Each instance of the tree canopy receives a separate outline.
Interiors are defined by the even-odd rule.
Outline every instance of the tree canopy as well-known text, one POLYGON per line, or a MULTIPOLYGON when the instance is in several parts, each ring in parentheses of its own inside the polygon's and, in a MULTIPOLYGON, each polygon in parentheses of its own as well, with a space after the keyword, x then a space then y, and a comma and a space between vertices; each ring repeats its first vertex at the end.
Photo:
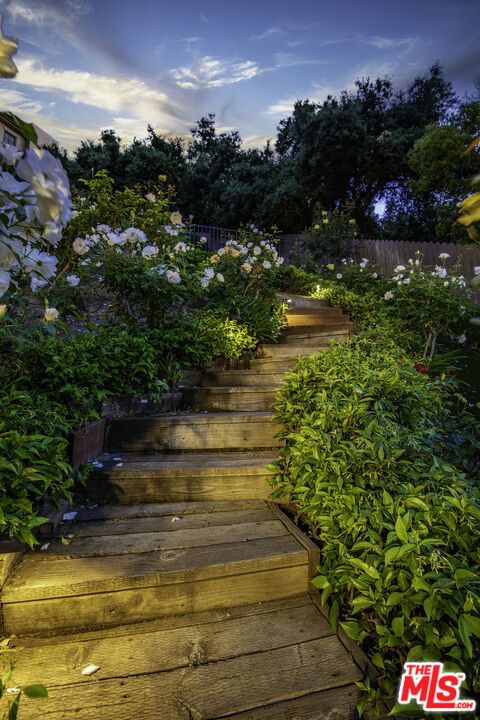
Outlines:
POLYGON ((113 130, 103 131, 98 142, 83 141, 70 159, 63 151, 59 153, 74 184, 100 170, 109 170, 117 187, 132 186, 152 187, 162 175, 174 190, 180 211, 197 223, 236 228, 243 223, 253 222, 264 227, 275 225, 285 232, 300 232, 310 225, 320 209, 330 210, 347 204, 354 206, 354 216, 361 234, 426 240, 463 238, 461 229, 454 229, 454 207, 467 192, 468 178, 480 170, 479 152, 463 158, 461 154, 471 138, 480 128, 480 88, 474 95, 459 99, 436 63, 424 75, 416 77, 407 87, 398 90, 389 78, 357 79, 352 90, 346 90, 319 103, 307 99, 296 103, 290 116, 280 121, 274 145, 269 142, 262 148, 244 148, 238 131, 217 132, 213 113, 201 118, 191 130, 190 139, 161 137, 150 125, 146 138, 124 146, 113 130), (375 211, 378 201, 383 199, 386 207, 385 218, 379 218, 375 211))

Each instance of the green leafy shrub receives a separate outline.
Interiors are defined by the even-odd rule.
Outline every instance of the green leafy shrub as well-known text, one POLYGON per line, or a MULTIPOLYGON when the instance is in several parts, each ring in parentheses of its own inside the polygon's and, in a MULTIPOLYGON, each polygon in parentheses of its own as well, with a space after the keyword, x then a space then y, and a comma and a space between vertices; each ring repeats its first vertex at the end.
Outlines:
POLYGON ((343 257, 350 254, 352 250, 352 241, 357 235, 356 220, 352 217, 353 205, 348 204, 340 206, 331 211, 323 210, 320 204, 314 208, 314 218, 312 226, 307 232, 311 238, 309 247, 316 261, 321 262, 329 261, 343 257))
POLYGON ((278 288, 282 291, 294 294, 309 294, 314 292, 319 282, 319 275, 315 272, 309 272, 303 268, 291 263, 282 268, 278 275, 278 288))
MULTIPOLYGON (((441 660, 450 667, 467 673, 469 690, 479 691, 480 645, 480 493, 478 487, 451 462, 448 448, 440 445, 446 406, 455 388, 452 381, 415 371, 415 359, 389 335, 366 331, 329 352, 302 359, 282 390, 277 407, 277 417, 284 425, 285 445, 273 479, 275 497, 289 496, 298 507, 299 516, 322 546, 319 576, 312 581, 322 592, 322 601, 330 603, 329 618, 335 628, 340 617, 343 629, 354 641, 361 642, 380 672, 382 693, 392 697, 395 693, 404 660, 441 660)), ((373 302, 366 295, 360 302, 373 302)))
POLYGON ((45 519, 38 516, 38 505, 47 496, 54 499, 64 498, 71 502, 70 490, 74 482, 74 474, 72 468, 66 460, 67 443, 65 439, 37 434, 33 435, 23 435, 15 431, 5 431, 0 433, 0 534, 10 537, 15 537, 32 546, 36 543, 32 532, 35 527, 44 523, 45 519))

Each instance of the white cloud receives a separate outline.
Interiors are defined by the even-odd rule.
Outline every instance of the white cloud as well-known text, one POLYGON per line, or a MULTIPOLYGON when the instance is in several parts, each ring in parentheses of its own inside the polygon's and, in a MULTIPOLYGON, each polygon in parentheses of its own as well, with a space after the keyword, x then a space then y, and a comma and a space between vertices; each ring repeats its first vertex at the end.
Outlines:
POLYGON ((278 26, 272 26, 259 35, 253 35, 249 38, 252 40, 257 40, 259 41, 275 37, 281 36, 285 34, 285 30, 278 26))
POLYGON ((330 64, 330 60, 311 59, 300 56, 294 53, 279 52, 274 54, 275 66, 276 68, 291 67, 302 65, 311 65, 330 64))
POLYGON ((64 70, 47 67, 30 58, 24 58, 18 61, 19 72, 13 82, 33 87, 38 91, 53 92, 60 92, 73 103, 90 106, 120 114, 127 114, 153 122, 164 122, 170 125, 173 118, 177 123, 180 109, 170 100, 166 94, 149 86, 139 79, 122 76, 118 77, 73 70, 64 70))
POLYGON ((300 98, 292 97, 281 99, 275 103, 271 104, 265 112, 265 114, 269 115, 284 116, 291 114, 293 110, 295 102, 300 98))
POLYGON ((376 48, 381 50, 400 49, 409 50, 415 48, 419 42, 419 38, 415 37, 393 38, 375 35, 377 36, 359 36, 355 39, 359 42, 376 48))
POLYGON ((268 140, 272 140, 271 135, 270 137, 258 135, 248 135, 243 139, 242 143, 242 147, 246 149, 254 148, 258 148, 262 149, 266 144, 268 140))
POLYGON ((180 88, 190 90, 195 90, 220 87, 248 80, 260 74, 265 71, 255 62, 250 60, 242 61, 235 61, 216 59, 210 56, 205 56, 192 66, 183 66, 178 68, 172 69, 171 73, 177 84, 180 88))

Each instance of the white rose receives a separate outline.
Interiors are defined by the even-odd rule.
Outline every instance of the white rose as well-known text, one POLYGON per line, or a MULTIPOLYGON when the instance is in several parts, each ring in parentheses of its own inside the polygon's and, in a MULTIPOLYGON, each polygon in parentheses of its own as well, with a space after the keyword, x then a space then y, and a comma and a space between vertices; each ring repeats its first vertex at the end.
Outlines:
POLYGON ((241 268, 242 270, 247 273, 250 273, 252 269, 252 265, 250 263, 246 262, 241 266, 241 268))
POLYGON ((181 281, 180 275, 178 271, 174 271, 168 270, 166 273, 166 278, 169 283, 174 284, 179 284, 181 281))
POLYGON ((146 258, 150 258, 158 254, 159 250, 158 251, 158 247, 151 245, 146 245, 142 250, 142 256, 146 258))
POLYGON ((87 253, 89 248, 87 243, 86 242, 83 238, 77 237, 73 242, 73 249, 77 254, 82 255, 86 254, 87 253))
POLYGON ((45 278, 41 277, 38 276, 32 273, 30 280, 30 285, 32 292, 36 292, 44 287, 48 284, 48 282, 45 278))
POLYGON ((224 283, 224 277, 221 273, 217 273, 216 276, 216 280, 221 283, 224 283))
POLYGON ((394 293, 390 291, 386 291, 384 295, 384 300, 388 301, 394 298, 394 293))
POLYGON ((342 279, 343 276, 342 273, 337 273, 336 276, 337 279, 342 279))
POLYGON ((257 246, 256 246, 253 251, 254 255, 256 255, 257 256, 261 254, 261 248, 257 246))
POLYGON ((265 260, 262 264, 264 268, 268 270, 269 269, 272 267, 271 263, 267 260, 265 260))
POLYGON ((405 266, 401 265, 399 265, 394 269, 394 273, 397 274, 402 272, 406 270, 405 266))
POLYGON ((146 198, 149 202, 154 203, 156 199, 156 198, 154 193, 147 193, 146 196, 146 198))
POLYGON ((439 259, 444 260, 445 260, 451 257, 450 256, 448 253, 442 252, 444 253, 439 254, 439 259))
POLYGON ((215 275, 215 270, 212 268, 205 268, 204 273, 204 275, 207 279, 212 280, 215 275))
POLYGON ((59 318, 59 313, 57 309, 52 307, 46 307, 44 315, 44 319, 46 322, 55 321, 59 318))
POLYGON ((7 291, 10 285, 11 280, 10 275, 6 270, 0 270, 0 296, 3 296, 7 291))
POLYGON ((15 166, 16 163, 21 156, 21 152, 12 144, 0 143, 0 157, 6 165, 15 166))
POLYGON ((80 278, 76 275, 75 274, 71 274, 71 275, 66 276, 66 281, 69 285, 73 287, 77 286, 80 282, 80 278))

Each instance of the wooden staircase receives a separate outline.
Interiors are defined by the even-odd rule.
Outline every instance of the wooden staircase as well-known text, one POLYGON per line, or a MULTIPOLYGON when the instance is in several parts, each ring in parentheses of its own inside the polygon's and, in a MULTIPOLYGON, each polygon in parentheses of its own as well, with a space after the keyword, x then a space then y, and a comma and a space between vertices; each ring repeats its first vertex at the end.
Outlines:
POLYGON ((345 341, 353 328, 347 317, 317 301, 292 297, 287 327, 278 345, 261 345, 257 357, 234 369, 206 371, 198 386, 184 391, 184 412, 115 420, 108 429, 106 453, 97 460, 104 466, 89 481, 88 494, 102 504, 79 508, 74 521, 62 525, 62 534, 41 551, 27 554, 2 591, 4 632, 20 637, 15 643, 22 647, 14 677, 15 685, 42 681, 50 688, 48 701, 22 700, 19 720, 126 720, 236 718, 243 720, 353 718, 359 693, 354 683, 365 676, 364 656, 343 637, 334 633, 310 592, 309 582, 318 563, 318 550, 269 499, 267 463, 274 462, 280 443, 272 409, 276 392, 298 356, 328 350, 330 341, 345 341), (81 675, 82 668, 91 664, 99 668, 91 675, 81 675))

